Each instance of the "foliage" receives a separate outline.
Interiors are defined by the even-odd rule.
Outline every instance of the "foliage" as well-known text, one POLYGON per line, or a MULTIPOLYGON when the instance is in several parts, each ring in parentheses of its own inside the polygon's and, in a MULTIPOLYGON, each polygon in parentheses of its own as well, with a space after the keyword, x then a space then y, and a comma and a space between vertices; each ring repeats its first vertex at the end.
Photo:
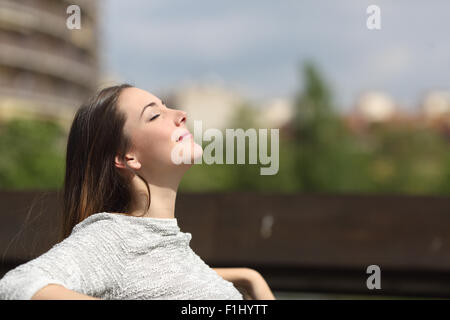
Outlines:
POLYGON ((64 159, 65 137, 63 129, 55 122, 24 119, 14 119, 9 121, 0 123, 0 188, 5 189, 57 189, 62 186, 64 171, 64 159))
MULTIPOLYGON (((308 61, 303 67, 302 72, 304 87, 297 95, 295 101, 295 114, 289 126, 292 133, 285 135, 280 131, 280 158, 279 172, 273 176, 260 176, 259 171, 260 165, 241 164, 227 165, 196 165, 188 172, 179 188, 189 191, 233 191, 332 193, 385 193, 408 194, 450 194, 450 153, 449 142, 436 131, 405 125, 384 123, 370 125, 365 134, 356 134, 350 131, 336 111, 331 90, 316 67, 308 61)), ((257 128, 255 109, 248 106, 242 106, 236 115, 231 127, 236 128, 257 128)))
MULTIPOLYGON (((337 113, 330 87, 314 64, 307 62, 302 69, 303 87, 295 97, 295 113, 290 123, 280 130, 279 153, 279 170, 276 175, 266 176, 260 174, 260 168, 269 165, 257 164, 248 164, 249 148, 246 142, 246 164, 195 164, 185 175, 180 185, 180 191, 207 192, 244 191, 248 192, 367 193, 424 194, 450 195, 450 151, 448 139, 431 128, 395 123, 375 123, 369 126, 363 134, 352 132, 337 113)), ((66 135, 57 124, 44 121, 22 119, 0 123, 0 189, 56 189, 62 186, 64 171, 64 162, 66 135)), ((238 107, 230 128, 258 128, 258 109, 247 103, 238 107)), ((224 142, 223 154, 225 159, 226 151, 224 142)), ((203 149, 211 142, 204 142, 203 149)))

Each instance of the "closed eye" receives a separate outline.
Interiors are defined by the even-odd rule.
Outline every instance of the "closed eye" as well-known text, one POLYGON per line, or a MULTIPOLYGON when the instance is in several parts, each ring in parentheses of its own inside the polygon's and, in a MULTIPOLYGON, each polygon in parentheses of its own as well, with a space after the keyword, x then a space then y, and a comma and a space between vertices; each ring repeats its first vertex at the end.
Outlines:
POLYGON ((151 121, 158 117, 159 117, 160 114, 158 114, 154 116, 148 121, 151 121))

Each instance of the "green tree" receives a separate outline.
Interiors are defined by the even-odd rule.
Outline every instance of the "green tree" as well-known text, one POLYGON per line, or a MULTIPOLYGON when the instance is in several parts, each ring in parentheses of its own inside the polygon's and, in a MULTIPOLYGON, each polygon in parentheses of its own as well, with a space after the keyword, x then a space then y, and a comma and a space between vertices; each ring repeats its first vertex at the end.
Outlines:
POLYGON ((9 121, 0 123, 0 188, 5 189, 57 189, 62 186, 64 173, 64 156, 66 136, 63 129, 57 124, 53 122, 47 121, 23 119, 14 119, 9 121))
POLYGON ((297 96, 295 102, 295 115, 292 125, 296 144, 293 152, 296 159, 295 166, 295 171, 301 190, 309 192, 345 192, 363 189, 368 187, 367 170, 365 170, 369 155, 360 148, 358 143, 350 133, 335 110, 331 90, 315 65, 310 62, 305 62, 302 71, 304 82, 304 88, 297 96))
POLYGON ((406 125, 388 123, 373 125, 370 131, 373 148, 373 156, 369 167, 375 191, 387 193, 424 194, 449 194, 448 181, 448 166, 450 154, 447 141, 437 132, 428 128, 419 128, 406 125))

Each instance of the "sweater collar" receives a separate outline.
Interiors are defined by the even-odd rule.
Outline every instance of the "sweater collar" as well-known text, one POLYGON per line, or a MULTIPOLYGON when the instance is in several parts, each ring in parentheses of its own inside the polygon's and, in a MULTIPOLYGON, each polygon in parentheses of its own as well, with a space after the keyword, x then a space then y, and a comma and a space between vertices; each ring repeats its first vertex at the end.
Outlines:
POLYGON ((118 219, 122 219, 134 225, 139 225, 143 226, 151 232, 163 235, 174 235, 179 233, 180 229, 178 225, 178 222, 176 218, 162 218, 144 217, 134 216, 121 214, 107 213, 112 214, 118 217, 118 219))
POLYGON ((153 233, 163 235, 175 235, 180 233, 180 229, 178 225, 178 220, 175 218, 164 218, 142 217, 127 215, 118 213, 102 212, 93 215, 87 218, 101 218, 101 216, 108 218, 112 218, 118 221, 124 222, 130 224, 130 225, 141 226, 153 233))

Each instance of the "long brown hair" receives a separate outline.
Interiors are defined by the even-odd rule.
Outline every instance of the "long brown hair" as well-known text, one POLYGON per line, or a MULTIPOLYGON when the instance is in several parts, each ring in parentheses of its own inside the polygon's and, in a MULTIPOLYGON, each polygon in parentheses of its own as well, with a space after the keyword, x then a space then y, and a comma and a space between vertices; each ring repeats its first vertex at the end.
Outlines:
MULTIPOLYGON (((75 115, 68 137, 66 157, 66 167, 63 192, 63 214, 60 241, 69 236, 74 226, 92 214, 100 212, 117 212, 124 213, 128 211, 131 198, 131 193, 128 182, 119 173, 114 164, 116 154, 123 159, 126 152, 130 145, 129 139, 125 136, 123 129, 126 119, 125 114, 118 109, 117 102, 122 90, 133 86, 126 84, 122 84, 105 88, 97 92, 94 96, 81 106, 75 115)), ((146 182, 148 193, 150 191, 146 182)), ((150 203, 149 198, 147 209, 150 203)))

